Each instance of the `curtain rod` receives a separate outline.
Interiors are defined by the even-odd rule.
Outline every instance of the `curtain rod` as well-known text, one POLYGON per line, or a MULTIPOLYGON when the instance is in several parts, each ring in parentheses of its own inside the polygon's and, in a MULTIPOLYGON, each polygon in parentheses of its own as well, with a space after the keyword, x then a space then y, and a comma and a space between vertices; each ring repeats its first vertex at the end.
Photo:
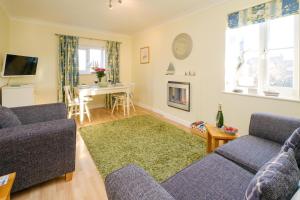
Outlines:
MULTIPOLYGON (((106 42, 111 40, 107 40, 95 38, 85 37, 80 36, 76 36, 74 37, 78 37, 82 39, 93 40, 102 41, 106 42)), ((55 33, 56 36, 62 36, 65 34, 61 34, 55 33)), ((122 42, 118 42, 121 44, 122 44, 122 42)), ((72 36, 70 35, 65 35, 68 36, 72 36)))

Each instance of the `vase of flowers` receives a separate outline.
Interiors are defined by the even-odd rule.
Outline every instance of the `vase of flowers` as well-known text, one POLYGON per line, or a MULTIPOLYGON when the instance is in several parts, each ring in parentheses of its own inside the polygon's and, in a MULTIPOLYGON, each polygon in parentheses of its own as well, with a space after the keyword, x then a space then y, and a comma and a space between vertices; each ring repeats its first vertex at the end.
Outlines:
POLYGON ((95 67, 93 68, 92 68, 95 72, 98 79, 98 84, 101 86, 107 85, 107 83, 103 82, 102 83, 102 78, 105 77, 106 73, 105 75, 106 70, 105 68, 95 67))
POLYGON ((92 69, 95 71, 95 72, 99 82, 101 82, 102 79, 105 75, 105 70, 106 72, 105 68, 102 68, 96 67, 92 69))

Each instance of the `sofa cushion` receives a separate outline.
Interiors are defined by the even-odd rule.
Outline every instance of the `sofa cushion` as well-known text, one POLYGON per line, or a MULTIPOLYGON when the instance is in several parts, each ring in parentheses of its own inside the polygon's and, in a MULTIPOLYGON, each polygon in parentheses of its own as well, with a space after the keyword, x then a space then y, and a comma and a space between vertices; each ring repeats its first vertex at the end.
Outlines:
POLYGON ((244 197, 246 189, 254 175, 251 173, 232 162, 217 154, 210 154, 208 156, 184 169, 161 184, 175 199, 180 200, 214 200, 218 199, 223 200, 240 200, 244 197))
POLYGON ((17 116, 14 114, 12 110, 6 107, 0 106, 0 128, 6 128, 13 127, 21 125, 21 123, 17 116))
POLYGON ((300 198, 300 188, 299 186, 297 191, 293 196, 291 200, 299 200, 300 198))
POLYGON ((22 124, 30 124, 42 122, 52 121, 54 120, 67 119, 67 109, 65 104, 63 103, 55 103, 51 104, 45 104, 29 106, 15 107, 10 109, 18 116, 18 117, 22 124))
POLYGON ((227 144, 220 147, 220 148, 216 149, 216 153, 217 153, 234 162, 246 169, 255 174, 263 165, 279 153, 281 149, 282 145, 272 141, 253 136, 243 136, 227 144))
POLYGON ((282 149, 285 151, 286 151, 290 148, 292 148, 295 152, 296 161, 297 161, 299 167, 300 165, 300 128, 298 128, 298 130, 297 128, 285 143, 282 149))
POLYGON ((249 131, 249 135, 255 136, 274 141, 275 142, 282 144, 289 138, 293 131, 299 127, 300 127, 300 119, 275 115, 264 113, 256 113, 251 116, 249 131))
POLYGON ((142 169, 134 165, 129 165, 116 171, 108 175, 105 180, 105 184, 108 197, 108 199, 119 200, 176 200, 172 196, 151 177, 142 169))
POLYGON ((300 128, 297 128, 288 139, 284 144, 283 148, 286 152, 289 148, 293 148, 291 149, 296 150, 299 145, 300 147, 300 128))
POLYGON ((263 166, 254 177, 249 185, 245 194, 245 200, 258 200, 265 199, 263 200, 286 199, 290 199, 294 194, 298 188, 298 182, 300 178, 300 174, 294 155, 294 150, 290 148, 287 152, 283 151, 280 153, 270 161, 263 166))

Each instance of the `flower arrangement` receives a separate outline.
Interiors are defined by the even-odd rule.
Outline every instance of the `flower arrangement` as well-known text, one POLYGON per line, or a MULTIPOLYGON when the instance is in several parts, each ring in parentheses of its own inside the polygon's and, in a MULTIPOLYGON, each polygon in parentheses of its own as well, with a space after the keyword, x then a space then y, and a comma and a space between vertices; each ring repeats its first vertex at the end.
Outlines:
POLYGON ((105 68, 95 67, 93 68, 92 68, 95 72, 99 81, 100 83, 101 81, 101 80, 105 75, 105 74, 106 69, 105 68))

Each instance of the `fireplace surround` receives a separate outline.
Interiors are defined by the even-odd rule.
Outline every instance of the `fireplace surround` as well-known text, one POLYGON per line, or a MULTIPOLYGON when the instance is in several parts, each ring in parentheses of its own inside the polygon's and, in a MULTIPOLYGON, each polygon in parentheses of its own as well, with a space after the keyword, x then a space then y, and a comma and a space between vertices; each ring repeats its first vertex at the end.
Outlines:
POLYGON ((181 82, 169 81, 167 85, 167 105, 174 108, 180 109, 185 111, 190 112, 190 83, 186 82, 181 82))

